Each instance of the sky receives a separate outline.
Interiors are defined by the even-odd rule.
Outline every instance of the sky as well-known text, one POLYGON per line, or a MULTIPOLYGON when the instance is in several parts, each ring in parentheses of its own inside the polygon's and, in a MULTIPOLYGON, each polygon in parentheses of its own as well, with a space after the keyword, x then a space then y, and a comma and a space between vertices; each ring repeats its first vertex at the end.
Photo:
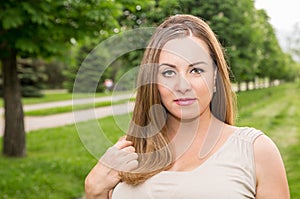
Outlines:
POLYGON ((292 35, 293 28, 298 21, 300 24, 300 1, 298 0, 255 0, 255 5, 257 9, 265 9, 270 18, 270 22, 275 29, 277 37, 279 40, 279 42, 283 48, 286 48, 286 43, 287 37, 292 35))

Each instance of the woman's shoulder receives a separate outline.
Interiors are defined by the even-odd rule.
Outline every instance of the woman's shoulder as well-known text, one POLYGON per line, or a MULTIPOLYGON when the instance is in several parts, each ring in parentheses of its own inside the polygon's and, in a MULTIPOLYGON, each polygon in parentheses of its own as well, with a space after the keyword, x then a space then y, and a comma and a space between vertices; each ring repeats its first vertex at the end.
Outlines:
POLYGON ((252 127, 240 127, 234 126, 231 128, 235 129, 233 131, 233 136, 235 136, 241 139, 249 142, 254 143, 257 138, 265 134, 262 131, 252 127))
POLYGON ((262 135, 257 138, 254 143, 254 156, 256 172, 257 184, 257 198, 260 198, 260 196, 269 196, 266 198, 289 198, 289 192, 286 174, 283 161, 279 150, 276 144, 271 138, 266 135, 262 135), (268 190, 276 190, 269 193, 268 190))
POLYGON ((274 158, 281 158, 279 150, 277 146, 272 139, 268 136, 264 134, 261 136, 260 136, 255 140, 254 145, 254 150, 255 156, 257 160, 261 160, 260 159, 265 162, 266 159, 269 159, 265 157, 274 158))
POLYGON ((279 163, 280 162, 282 162, 281 155, 277 146, 273 140, 267 135, 260 130, 257 129, 252 127, 236 127, 235 133, 234 131, 235 136, 239 137, 239 139, 245 140, 248 142, 250 142, 253 147, 253 151, 255 159, 256 165, 263 165, 264 168, 267 168, 266 165, 270 166, 275 163, 275 165, 279 163))
POLYGON ((239 138, 240 139, 245 140, 252 143, 253 145, 254 153, 256 157, 256 159, 262 158, 262 161, 264 161, 266 156, 273 157, 280 157, 279 151, 276 144, 274 143, 272 139, 260 130, 257 129, 252 127, 240 127, 234 126, 234 131, 233 135, 239 138))

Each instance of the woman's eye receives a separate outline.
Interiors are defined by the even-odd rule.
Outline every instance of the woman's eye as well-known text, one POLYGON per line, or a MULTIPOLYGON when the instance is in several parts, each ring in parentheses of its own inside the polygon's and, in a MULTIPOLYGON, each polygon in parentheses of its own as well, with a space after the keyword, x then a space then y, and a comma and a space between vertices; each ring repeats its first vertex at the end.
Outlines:
POLYGON ((191 71, 191 73, 198 74, 202 74, 200 73, 204 72, 204 70, 200 68, 193 68, 191 71))
POLYGON ((165 70, 167 71, 162 72, 162 75, 165 77, 171 77, 175 75, 176 73, 174 71, 170 70, 165 70))

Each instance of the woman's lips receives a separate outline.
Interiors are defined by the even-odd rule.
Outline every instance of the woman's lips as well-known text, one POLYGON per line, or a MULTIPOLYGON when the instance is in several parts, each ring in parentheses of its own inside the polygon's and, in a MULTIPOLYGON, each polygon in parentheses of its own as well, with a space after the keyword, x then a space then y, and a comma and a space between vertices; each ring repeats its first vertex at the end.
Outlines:
POLYGON ((174 100, 174 101, 177 105, 186 106, 193 104, 196 100, 195 98, 182 98, 178 99, 174 100))

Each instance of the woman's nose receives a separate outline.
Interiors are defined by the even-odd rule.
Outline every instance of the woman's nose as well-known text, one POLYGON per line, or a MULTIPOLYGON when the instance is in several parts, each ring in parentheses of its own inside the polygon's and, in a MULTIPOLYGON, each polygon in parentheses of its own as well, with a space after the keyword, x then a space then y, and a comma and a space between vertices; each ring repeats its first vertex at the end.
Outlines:
POLYGON ((186 92, 191 90, 191 84, 187 78, 182 75, 178 75, 178 76, 175 86, 176 91, 182 93, 182 94, 186 93, 186 92))

